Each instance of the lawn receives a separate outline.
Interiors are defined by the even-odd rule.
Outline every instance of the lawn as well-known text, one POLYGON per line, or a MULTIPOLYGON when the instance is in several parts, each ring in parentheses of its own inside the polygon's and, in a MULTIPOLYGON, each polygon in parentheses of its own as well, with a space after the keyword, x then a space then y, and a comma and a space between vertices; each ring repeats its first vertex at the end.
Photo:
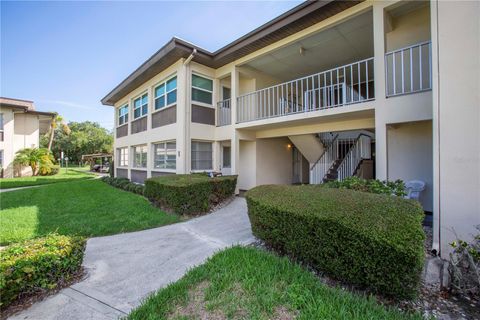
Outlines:
POLYGON ((0 230, 0 246, 45 235, 54 232, 65 235, 78 235, 86 237, 108 235, 145 229, 173 223, 179 221, 178 216, 168 214, 154 207, 143 197, 114 188, 101 181, 90 179, 90 180, 70 182, 8 192, 1 194, 0 213, 0 219, 2 226, 0 230))
POLYGON ((29 186, 41 185, 48 184, 71 181, 83 180, 93 178, 93 174, 84 171, 83 168, 77 169, 68 169, 68 172, 65 168, 61 168, 59 173, 55 175, 49 176, 42 176, 26 177, 12 178, 0 179, 0 189, 6 189, 29 186))
POLYGON ((392 308, 383 306, 376 302, 374 298, 363 296, 323 285, 312 273, 284 258, 253 248, 233 247, 215 255, 204 264, 189 271, 183 278, 152 295, 128 316, 129 320, 143 319, 288 319, 423 319, 419 314, 406 314, 392 308))

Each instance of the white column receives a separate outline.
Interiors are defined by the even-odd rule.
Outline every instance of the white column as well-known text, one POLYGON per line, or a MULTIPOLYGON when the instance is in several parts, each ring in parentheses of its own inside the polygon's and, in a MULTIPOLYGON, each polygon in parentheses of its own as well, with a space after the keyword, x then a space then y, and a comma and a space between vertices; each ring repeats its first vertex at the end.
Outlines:
POLYGON ((386 101, 385 86, 385 41, 384 4, 380 2, 381 3, 374 3, 373 8, 374 52, 374 59, 375 103, 375 127, 376 149, 376 178, 381 180, 388 179, 387 162, 387 133, 385 119, 383 115, 386 101))
POLYGON ((189 90, 187 90, 189 83, 187 75, 187 67, 182 62, 178 68, 177 75, 177 88, 176 127, 177 132, 176 147, 177 151, 176 172, 177 174, 181 174, 188 173, 187 162, 187 151, 186 134, 187 118, 186 120, 187 112, 187 101, 189 100, 187 95, 189 90))
POLYGON ((239 73, 236 67, 233 67, 231 74, 231 103, 232 123, 232 127, 231 150, 232 153, 231 158, 231 166, 232 174, 238 174, 239 170, 239 139, 238 134, 235 128, 235 125, 237 121, 237 98, 239 95, 239 73))

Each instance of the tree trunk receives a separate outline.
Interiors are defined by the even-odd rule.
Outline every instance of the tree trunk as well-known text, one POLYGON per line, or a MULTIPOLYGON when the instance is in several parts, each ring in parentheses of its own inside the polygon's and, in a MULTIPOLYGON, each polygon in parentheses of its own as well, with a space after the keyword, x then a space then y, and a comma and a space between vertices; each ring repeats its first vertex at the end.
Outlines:
POLYGON ((51 148, 53 143, 54 133, 55 131, 53 127, 51 127, 51 129, 49 141, 48 146, 48 150, 51 151, 51 148))

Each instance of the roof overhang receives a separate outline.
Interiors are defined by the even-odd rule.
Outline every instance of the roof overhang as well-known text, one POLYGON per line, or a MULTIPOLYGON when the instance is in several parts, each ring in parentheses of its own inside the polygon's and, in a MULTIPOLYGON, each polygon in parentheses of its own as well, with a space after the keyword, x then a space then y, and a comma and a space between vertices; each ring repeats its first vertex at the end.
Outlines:
POLYGON ((180 59, 189 57, 193 50, 198 51, 192 60, 209 67, 218 68, 300 31, 356 5, 365 0, 340 1, 326 0, 307 1, 288 11, 213 53, 178 38, 173 38, 117 86, 100 101, 105 105, 113 105, 129 93, 180 59))

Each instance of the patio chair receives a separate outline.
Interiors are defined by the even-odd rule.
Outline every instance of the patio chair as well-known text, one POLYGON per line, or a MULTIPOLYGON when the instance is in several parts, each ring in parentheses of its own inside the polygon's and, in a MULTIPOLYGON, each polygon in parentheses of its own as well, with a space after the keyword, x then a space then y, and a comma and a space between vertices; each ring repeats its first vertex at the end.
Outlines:
POLYGON ((407 193, 406 197, 404 198, 410 199, 419 200, 420 194, 425 188, 425 182, 418 180, 410 180, 412 181, 408 181, 405 185, 407 193))

